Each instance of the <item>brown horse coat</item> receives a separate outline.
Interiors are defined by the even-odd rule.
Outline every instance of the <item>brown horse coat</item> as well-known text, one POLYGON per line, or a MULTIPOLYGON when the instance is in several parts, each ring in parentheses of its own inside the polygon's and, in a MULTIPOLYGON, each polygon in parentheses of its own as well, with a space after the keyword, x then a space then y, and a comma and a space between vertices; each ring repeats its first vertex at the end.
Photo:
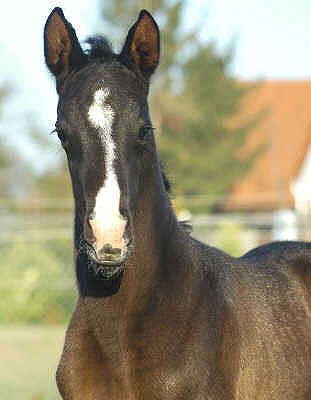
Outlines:
POLYGON ((56 78, 59 101, 56 129, 67 155, 75 200, 75 253, 79 298, 67 332, 63 353, 57 372, 57 384, 64 400, 76 400, 311 400, 311 244, 291 242, 272 243, 253 250, 241 258, 235 258, 193 239, 176 219, 166 190, 167 184, 158 160, 147 103, 149 80, 159 61, 159 33, 156 23, 148 12, 143 11, 131 29, 120 54, 114 54, 104 39, 92 39, 89 53, 82 52, 74 30, 58 7, 49 16, 45 29, 45 55, 47 65, 56 78))

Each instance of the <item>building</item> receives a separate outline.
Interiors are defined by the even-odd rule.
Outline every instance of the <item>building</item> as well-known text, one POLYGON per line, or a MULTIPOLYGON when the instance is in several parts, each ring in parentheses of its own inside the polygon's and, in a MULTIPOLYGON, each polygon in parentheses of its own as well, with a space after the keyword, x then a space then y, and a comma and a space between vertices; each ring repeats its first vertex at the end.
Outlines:
POLYGON ((249 135, 245 146, 241 152, 247 152, 261 145, 263 150, 246 176, 232 188, 232 194, 230 200, 230 207, 238 209, 263 211, 268 210, 307 208, 311 206, 311 185, 307 183, 311 181, 311 81, 268 81, 260 84, 247 95, 241 108, 242 112, 242 120, 253 118, 257 113, 265 111, 264 115, 249 135))
MULTIPOLYGON (((280 231, 284 232, 284 227, 288 220, 293 227, 293 214, 296 219, 311 213, 311 81, 269 81, 261 83, 246 96, 242 105, 241 121, 248 120, 264 110, 264 115, 249 135, 241 154, 248 152, 260 146, 264 146, 262 151, 247 175, 234 185, 227 205, 230 210, 271 212, 275 221, 275 227, 280 226, 280 231)), ((297 235, 293 234, 289 238, 295 239, 297 235)), ((274 238, 278 239, 280 235, 276 234, 274 238)))

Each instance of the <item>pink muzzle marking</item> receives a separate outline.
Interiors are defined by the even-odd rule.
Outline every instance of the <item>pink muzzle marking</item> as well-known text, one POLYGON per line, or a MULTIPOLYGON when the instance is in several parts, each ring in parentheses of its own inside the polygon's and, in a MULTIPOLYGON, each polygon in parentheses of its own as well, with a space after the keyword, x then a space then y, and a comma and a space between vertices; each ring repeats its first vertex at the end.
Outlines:
POLYGON ((95 219, 90 222, 91 227, 96 241, 94 246, 97 253, 106 245, 109 244, 113 248, 117 248, 123 250, 126 248, 126 243, 123 236, 125 231, 126 223, 124 219, 119 217, 112 227, 107 229, 103 229, 102 225, 99 221, 95 219))

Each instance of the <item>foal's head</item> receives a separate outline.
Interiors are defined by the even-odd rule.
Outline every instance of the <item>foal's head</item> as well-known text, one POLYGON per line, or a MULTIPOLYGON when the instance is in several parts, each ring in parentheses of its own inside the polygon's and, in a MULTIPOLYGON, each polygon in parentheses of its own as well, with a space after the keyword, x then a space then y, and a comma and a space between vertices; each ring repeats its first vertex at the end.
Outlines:
MULTIPOLYGON (((80 250, 85 252, 95 272, 108 279, 116 276, 120 273, 127 258, 133 237, 133 221, 140 193, 148 187, 148 182, 157 162, 154 139, 148 109, 147 98, 150 77, 158 65, 159 57, 159 30, 151 15, 146 11, 141 12, 137 21, 130 30, 120 54, 114 54, 104 38, 95 38, 90 40, 91 49, 84 53, 72 26, 65 18, 61 9, 55 8, 47 20, 44 33, 45 59, 49 69, 55 77, 59 99, 56 131, 67 156, 76 204, 76 217, 80 222, 80 250)), ((163 180, 158 183, 163 186, 163 180)))

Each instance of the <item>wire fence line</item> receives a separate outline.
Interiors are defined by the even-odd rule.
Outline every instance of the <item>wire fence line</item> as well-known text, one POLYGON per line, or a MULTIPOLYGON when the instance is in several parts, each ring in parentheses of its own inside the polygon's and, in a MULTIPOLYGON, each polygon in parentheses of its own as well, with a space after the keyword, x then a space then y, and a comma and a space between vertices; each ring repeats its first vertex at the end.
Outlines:
MULTIPOLYGON (((20 204, 16 201, 11 201, 0 199, 0 219, 1 223, 0 242, 23 242, 31 243, 52 240, 72 240, 73 236, 73 203, 72 199, 60 199, 62 198, 50 199, 40 198, 24 204, 20 204)), ((296 239, 310 240, 311 219, 309 215, 300 216, 292 212, 291 219, 285 218, 277 218, 276 212, 254 212, 250 213, 223 213, 192 215, 188 213, 185 215, 180 215, 181 219, 188 219, 193 228, 193 233, 196 237, 197 233, 202 241, 214 240, 211 236, 216 230, 223 229, 227 226, 237 225, 241 231, 256 233, 257 236, 263 236, 265 237, 257 240, 259 244, 265 240, 274 239, 275 231, 296 231, 296 239)))
MULTIPOLYGON (((37 199, 28 204, 22 204, 0 199, 0 220, 1 224, 0 239, 0 276, 0 291, 21 287, 21 278, 24 269, 37 267, 36 271, 25 278, 23 283, 47 291, 59 291, 74 290, 75 284, 73 261, 73 199, 37 199), (50 281, 41 274, 41 263, 57 264, 55 268, 59 270, 56 281, 50 281), (9 278, 2 274, 12 266, 18 271, 9 278), (63 270, 67 271, 64 276, 63 270)), ((306 240, 311 241, 311 214, 299 215, 292 210, 276 212, 238 213, 233 214, 225 213, 192 215, 188 212, 180 215, 180 219, 188 219, 193 228, 193 236, 206 243, 220 248, 235 256, 239 256, 255 247, 273 240, 306 240)))
MULTIPOLYGON (((50 283, 43 280, 39 281, 36 282, 34 286, 36 288, 42 289, 50 291, 61 291, 74 290, 75 288, 75 280, 65 279, 56 284, 54 283, 51 285, 50 283)), ((1 291, 8 289, 8 288, 13 289, 20 289, 21 287, 21 281, 18 279, 10 279, 8 280, 1 280, 0 283, 0 291, 3 290, 1 291)))
MULTIPOLYGON (((55 239, 65 239, 69 240, 73 239, 73 217, 58 215, 57 218, 49 216, 25 218, 19 218, 13 217, 11 223, 9 217, 6 224, 2 224, 2 230, 0 233, 0 242, 40 242, 55 239)), ((268 215, 252 215, 236 216, 222 214, 218 215, 207 215, 193 216, 188 220, 193 229, 194 235, 198 231, 211 229, 211 233, 219 228, 228 225, 238 225, 242 227, 246 230, 257 230, 260 232, 270 232, 273 226, 273 219, 268 215)), ((279 228, 288 226, 284 223, 283 225, 279 225, 279 228)))
POLYGON ((70 240, 73 236, 72 229, 68 228, 60 229, 52 229, 46 228, 48 229, 38 229, 20 230, 13 232, 6 232, 0 234, 0 242, 26 242, 30 243, 46 241, 55 239, 58 240, 62 239, 66 240, 70 240))
MULTIPOLYGON (((71 316, 77 297, 77 291, 73 252, 74 205, 72 199, 35 199, 30 202, 8 201, 0 198, 0 293, 1 297, 0 308, 0 323, 34 323, 41 322, 64 323, 71 316)), ((192 236, 210 245, 215 246, 234 256, 240 256, 257 246, 275 240, 292 239, 311 240, 311 219, 308 213, 301 215, 291 210, 279 210, 275 212, 237 213, 192 214, 184 207, 186 202, 181 202, 182 206, 173 204, 183 211, 178 213, 179 219, 189 221, 193 229, 192 236)))
MULTIPOLYGON (((238 197, 227 195, 215 194, 177 195, 172 198, 186 207, 189 205, 199 205, 206 209, 212 205, 215 205, 219 207, 226 206, 227 209, 231 209, 232 206, 240 205, 244 210, 251 209, 255 210, 260 206, 261 209, 266 209, 268 210, 271 204, 275 204, 275 192, 259 192, 255 193, 251 193, 238 197)), ((74 206, 74 202, 73 197, 63 198, 53 197, 44 197, 36 198, 34 197, 26 201, 17 199, 8 199, 0 197, 0 212, 4 209, 13 208, 21 210, 36 211, 52 209, 57 210, 72 210, 74 206)), ((280 204, 282 204, 282 198, 286 195, 281 192, 279 196, 280 204)), ((309 208, 311 205, 309 202, 309 208)))

